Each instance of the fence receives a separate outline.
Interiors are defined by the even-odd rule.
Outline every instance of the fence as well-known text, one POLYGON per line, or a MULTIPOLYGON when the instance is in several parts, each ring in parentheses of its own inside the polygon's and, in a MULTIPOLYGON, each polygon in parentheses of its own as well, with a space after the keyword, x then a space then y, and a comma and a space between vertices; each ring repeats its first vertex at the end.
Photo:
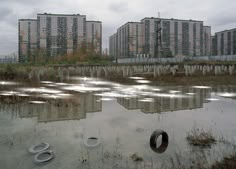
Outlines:
POLYGON ((184 57, 166 58, 132 58, 127 58, 117 59, 118 63, 179 63, 187 61, 236 61, 236 55, 223 55, 221 56, 209 56, 191 57, 184 57))
POLYGON ((0 58, 0 63, 17 63, 18 62, 17 58, 9 58, 5 57, 7 58, 0 58))

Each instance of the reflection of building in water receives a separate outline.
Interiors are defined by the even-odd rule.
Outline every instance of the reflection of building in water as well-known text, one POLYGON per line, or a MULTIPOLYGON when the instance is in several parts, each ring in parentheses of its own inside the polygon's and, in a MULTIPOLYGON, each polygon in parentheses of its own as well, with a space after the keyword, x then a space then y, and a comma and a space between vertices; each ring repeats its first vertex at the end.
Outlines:
POLYGON ((187 88, 179 87, 177 90, 181 92, 177 94, 183 94, 187 97, 154 97, 152 101, 150 102, 145 102, 137 101, 143 98, 139 97, 141 98, 132 98, 128 99, 124 98, 118 98, 117 101, 119 104, 128 109, 141 109, 142 112, 147 113, 158 113, 170 111, 175 111, 189 109, 193 109, 202 108, 204 103, 209 102, 205 100, 207 99, 205 98, 210 98, 211 94, 211 89, 201 89, 187 88), (189 95, 186 93, 196 93, 193 95, 189 95))
POLYGON ((70 99, 56 100, 49 102, 51 103, 39 104, 27 104, 26 106, 22 106, 19 113, 20 117, 24 118, 27 117, 31 118, 32 117, 37 117, 39 122, 48 122, 57 121, 72 120, 76 120, 85 119, 86 117, 86 113, 93 112, 97 112, 102 111, 102 103, 100 102, 95 101, 101 98, 99 96, 95 96, 91 93, 88 94, 79 94, 74 97, 70 99))
POLYGON ((213 90, 218 93, 227 93, 225 92, 230 93, 235 93, 236 91, 236 86, 218 86, 213 89, 213 90))
POLYGON ((214 88, 213 91, 219 94, 220 93, 223 98, 225 94, 225 97, 228 95, 227 99, 228 98, 236 100, 236 95, 235 97, 236 91, 236 86, 218 86, 214 88))
POLYGON ((136 98, 117 98, 117 102, 124 107, 129 110, 138 109, 142 108, 141 107, 140 102, 138 100, 140 99, 136 98))
POLYGON ((102 102, 100 102, 101 96, 95 96, 91 93, 86 94, 83 96, 85 96, 83 104, 84 104, 84 109, 86 113, 89 113, 102 111, 102 102))

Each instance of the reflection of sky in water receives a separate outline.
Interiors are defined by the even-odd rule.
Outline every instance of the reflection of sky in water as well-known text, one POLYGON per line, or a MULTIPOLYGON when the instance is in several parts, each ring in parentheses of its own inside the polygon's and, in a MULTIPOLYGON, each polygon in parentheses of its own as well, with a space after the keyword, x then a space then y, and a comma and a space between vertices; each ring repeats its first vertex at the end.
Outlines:
POLYGON ((136 80, 137 83, 146 84, 150 83, 150 81, 146 80, 136 80))
POLYGON ((135 77, 129 77, 130 79, 137 80, 143 80, 145 78, 141 77, 133 76, 135 77))
POLYGON ((17 85, 21 84, 17 82, 5 81, 0 81, 0 87, 1 85, 4 86, 12 86, 10 85, 14 86, 12 85, 17 85))
POLYGON ((63 91, 52 89, 41 87, 39 88, 19 88, 18 90, 20 91, 32 93, 41 93, 56 94, 60 93, 63 91))
POLYGON ((223 93, 217 93, 218 96, 226 97, 230 97, 228 98, 232 97, 236 97, 236 93, 232 93, 227 92, 223 93))
POLYGON ((212 87, 208 86, 193 86, 193 88, 204 89, 210 89, 212 87))
MULTIPOLYGON (((25 86, 23 87, 0 88, 0 98, 10 98, 13 96, 21 97, 26 96, 27 101, 16 104, 5 104, 1 101, 0 112, 0 149, 2 153, 0 155, 0 164, 9 166, 4 168, 33 168, 35 167, 24 150, 31 145, 41 141, 49 142, 52 146, 56 153, 56 158, 44 168, 72 168, 76 165, 82 168, 81 164, 78 159, 85 154, 89 153, 89 160, 92 166, 96 167, 101 165, 102 151, 110 153, 117 151, 122 152, 124 164, 127 158, 130 165, 134 165, 129 156, 136 152, 148 162, 152 158, 156 166, 161 162, 165 161, 171 157, 177 152, 181 152, 187 157, 192 154, 191 150, 186 142, 186 133, 194 126, 206 128, 211 128, 214 134, 231 139, 236 138, 236 134, 235 109, 236 109, 235 98, 236 88, 233 86, 222 86, 210 87, 206 86, 184 87, 180 86, 176 87, 164 87, 136 84, 124 85, 98 79, 98 83, 94 78, 77 78, 71 83, 42 82, 40 87, 25 86), (162 129, 166 131, 170 138, 170 142, 166 152, 162 154, 155 154, 149 147, 149 137, 155 129, 162 129), (89 149, 83 145, 83 140, 88 136, 95 136, 101 138, 101 145, 94 149, 89 149), (49 87, 44 87, 49 84, 56 85, 49 87), (9 142, 13 140, 13 145, 9 142), (20 162, 24 159, 24 163, 20 162)), ((208 152, 213 154, 224 147, 221 143, 208 152)), ((108 165, 113 159, 110 158, 104 163, 108 165)), ((121 160, 118 164, 123 164, 121 160)))
POLYGON ((39 101, 29 101, 30 104, 45 104, 47 102, 39 101))

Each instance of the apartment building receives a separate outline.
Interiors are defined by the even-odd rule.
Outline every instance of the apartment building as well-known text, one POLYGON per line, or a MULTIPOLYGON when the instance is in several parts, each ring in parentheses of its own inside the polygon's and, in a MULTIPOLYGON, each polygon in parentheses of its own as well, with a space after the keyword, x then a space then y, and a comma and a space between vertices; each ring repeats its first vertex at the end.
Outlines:
POLYGON ((117 47, 118 44, 117 39, 118 41, 117 34, 116 32, 114 35, 113 33, 113 35, 109 37, 109 53, 110 57, 115 58, 117 58, 117 53, 118 45, 117 47))
MULTIPOLYGON (((34 35, 34 41, 27 41, 30 45, 27 46, 32 46, 32 45, 36 46, 37 51, 40 51, 40 55, 44 55, 46 58, 58 56, 64 56, 70 54, 76 54, 80 50, 83 45, 88 45, 85 47, 89 47, 89 45, 93 45, 95 52, 100 54, 101 52, 102 40, 101 42, 102 30, 102 23, 98 21, 86 21, 86 16, 78 14, 53 14, 46 13, 42 14, 37 14, 37 20, 30 20, 31 22, 30 33, 34 35)), ((25 40, 29 38, 25 32, 29 30, 26 23, 22 24, 23 20, 19 20, 19 25, 26 25, 24 26, 19 26, 19 57, 30 58, 32 53, 26 53, 24 48, 25 40)))
POLYGON ((18 27, 19 33, 18 31, 19 39, 19 62, 27 62, 30 56, 31 57, 35 57, 35 51, 37 47, 37 20, 35 19, 20 19, 18 23, 18 27))
POLYGON ((119 58, 126 57, 136 57, 137 55, 142 53, 143 49, 143 24, 140 22, 129 22, 125 24, 118 28, 117 33, 116 33, 109 38, 109 41, 110 55, 114 57, 114 56, 118 56, 119 58))
POLYGON ((102 45, 102 23, 99 21, 86 21, 86 29, 87 45, 88 49, 91 49, 95 51, 96 53, 101 54, 102 48, 101 43, 102 45))
POLYGON ((43 14, 39 14, 37 15, 38 23, 38 38, 39 48, 44 51, 46 52, 46 56, 50 57, 57 56, 61 56, 72 53, 77 51, 81 45, 86 39, 86 16, 77 14, 78 15, 71 15, 53 14, 49 14, 45 13, 43 14))
POLYGON ((211 51, 211 27, 203 26, 203 21, 171 19, 155 18, 154 17, 148 18, 147 17, 136 23, 140 26, 138 26, 138 34, 136 29, 129 29, 130 25, 136 22, 129 22, 117 29, 118 39, 118 45, 117 49, 118 57, 121 58, 141 56, 146 57, 152 57, 191 56, 199 56, 210 55, 211 51), (138 49, 139 50, 135 50, 131 46, 136 44, 138 49), (135 41, 131 36, 136 35, 135 41))
POLYGON ((236 55, 236 28, 229 30, 227 30, 215 33, 214 40, 213 48, 216 55, 236 55))
POLYGON ((203 48, 203 56, 208 56, 212 55, 212 49, 211 51, 212 46, 211 31, 211 27, 209 26, 203 26, 203 43, 204 41, 203 45, 204 43, 203 48))
POLYGON ((211 52, 213 56, 216 56, 217 54, 217 40, 216 36, 211 36, 211 52))
POLYGON ((143 27, 142 23, 138 22, 129 22, 127 23, 119 28, 118 27, 117 34, 117 45, 119 50, 118 51, 118 56, 127 56, 136 57, 136 55, 142 52, 143 44, 143 27))

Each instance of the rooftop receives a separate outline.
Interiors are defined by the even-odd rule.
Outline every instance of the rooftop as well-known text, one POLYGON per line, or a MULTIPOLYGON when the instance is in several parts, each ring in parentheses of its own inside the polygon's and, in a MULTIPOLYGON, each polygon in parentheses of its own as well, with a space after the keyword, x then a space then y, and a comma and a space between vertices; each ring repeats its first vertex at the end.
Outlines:
POLYGON ((170 20, 183 21, 187 21, 198 22, 202 22, 204 21, 200 21, 189 19, 190 20, 179 19, 169 18, 171 19, 167 18, 160 18, 150 17, 146 17, 141 20, 142 21, 146 19, 155 19, 166 20, 170 20))
POLYGON ((232 28, 232 29, 220 31, 219 32, 215 32, 215 34, 220 33, 231 31, 236 31, 236 28, 232 28))
POLYGON ((19 19, 19 21, 37 21, 37 19, 19 19))
POLYGON ((85 16, 87 15, 74 14, 56 14, 48 13, 45 13, 41 14, 36 14, 39 15, 46 15, 59 16, 85 16))
POLYGON ((92 22, 99 23, 103 23, 100 21, 85 21, 88 22, 92 22))
POLYGON ((118 28, 119 29, 120 29, 125 26, 129 24, 143 24, 140 22, 132 22, 130 21, 126 23, 118 28))

